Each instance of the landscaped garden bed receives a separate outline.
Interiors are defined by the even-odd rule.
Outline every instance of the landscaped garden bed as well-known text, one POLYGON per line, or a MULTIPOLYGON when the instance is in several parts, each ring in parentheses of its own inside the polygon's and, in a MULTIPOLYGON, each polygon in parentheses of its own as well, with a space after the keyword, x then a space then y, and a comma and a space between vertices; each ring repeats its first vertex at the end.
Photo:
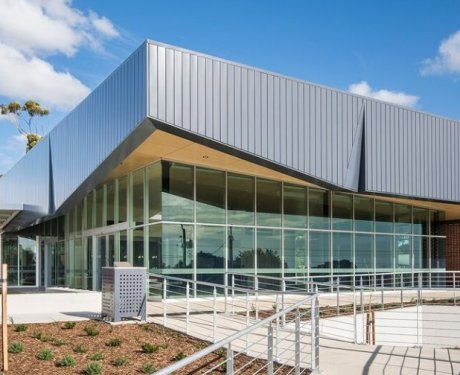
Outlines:
MULTIPOLYGON (((8 326, 9 346, 9 374, 22 374, 31 373, 39 375, 44 374, 130 374, 151 373, 206 347, 209 343, 154 324, 135 324, 115 325, 94 321, 23 325, 13 324, 8 326)), ((182 374, 200 374, 222 362, 227 353, 222 349, 205 357, 192 367, 180 372, 182 374)), ((241 374, 252 374, 265 365, 264 361, 240 355, 235 358, 235 368, 252 361, 241 374)), ((225 364, 211 373, 216 374, 225 374, 225 364)), ((293 368, 282 368, 276 374, 287 374, 293 368)))

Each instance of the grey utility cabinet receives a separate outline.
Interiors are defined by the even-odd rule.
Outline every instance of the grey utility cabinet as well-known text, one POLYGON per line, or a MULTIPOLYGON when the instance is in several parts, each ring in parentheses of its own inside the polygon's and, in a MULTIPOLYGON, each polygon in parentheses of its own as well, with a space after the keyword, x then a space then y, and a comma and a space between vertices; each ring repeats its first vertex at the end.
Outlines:
POLYGON ((144 322, 146 319, 146 303, 147 299, 146 280, 147 275, 146 268, 138 267, 102 267, 102 317, 114 322, 118 322, 125 318, 139 318, 144 322))

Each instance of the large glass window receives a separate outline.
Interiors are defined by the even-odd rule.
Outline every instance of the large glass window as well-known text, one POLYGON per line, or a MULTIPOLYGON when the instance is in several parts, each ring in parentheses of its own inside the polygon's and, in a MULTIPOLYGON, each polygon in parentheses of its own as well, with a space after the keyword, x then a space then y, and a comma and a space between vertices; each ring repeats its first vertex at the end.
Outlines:
POLYGON ((446 264, 446 239, 442 238, 433 237, 431 240, 431 271, 441 270, 445 270, 446 264))
POLYGON ((333 193, 332 209, 333 221, 333 229, 340 230, 352 230, 353 216, 353 196, 348 194, 333 193))
POLYGON ((304 231, 296 230, 284 230, 284 254, 285 272, 305 272, 307 265, 307 237, 308 232, 304 231))
POLYGON ((353 267, 352 242, 352 233, 335 232, 332 239, 333 241, 333 265, 334 273, 352 272, 353 267))
POLYGON ((196 245, 197 269, 210 269, 207 271, 214 273, 223 273, 224 269, 224 258, 226 238, 225 237, 225 227, 215 226, 197 226, 196 231, 196 245))
POLYGON ((149 261, 148 266, 151 271, 157 272, 161 271, 161 269, 166 268, 166 264, 162 258, 162 235, 161 231, 162 225, 151 225, 147 227, 149 232, 149 236, 148 253, 149 261))
POLYGON ((329 229, 330 225, 329 195, 327 191, 323 190, 313 189, 309 189, 309 214, 310 228, 315 229, 329 229))
POLYGON ((314 231, 310 231, 309 235, 310 267, 310 273, 315 274, 319 274, 330 273, 331 264, 330 263, 330 232, 314 231))
POLYGON ((377 272, 393 272, 394 266, 393 243, 393 235, 376 235, 375 241, 376 243, 376 266, 377 272))
POLYGON ((414 270, 421 270, 419 269, 428 270, 429 268, 429 261, 430 257, 429 252, 429 241, 427 237, 413 236, 413 246, 414 266, 414 270))
POLYGON ((106 225, 111 225, 115 223, 115 184, 116 183, 112 182, 108 184, 107 185, 106 189, 107 195, 107 200, 106 221, 106 225))
POLYGON ((193 267, 194 253, 194 244, 193 227, 192 225, 178 224, 164 224, 162 227, 162 261, 164 269, 175 269, 174 273, 178 273, 181 269, 190 269, 193 267))
POLYGON ((429 215, 429 210, 424 208, 413 207, 413 232, 414 234, 423 235, 428 235, 429 233, 429 224, 430 220, 429 215))
POLYGON ((163 162, 162 164, 163 168, 162 189, 163 220, 172 221, 180 221, 189 222, 193 221, 194 178, 193 167, 177 163, 163 162))
POLYGON ((133 172, 132 177, 132 190, 131 188, 132 195, 131 199, 132 205, 132 220, 134 225, 142 225, 144 222, 144 169, 140 169, 133 172))
POLYGON ((281 256, 281 231, 276 229, 258 229, 257 232, 257 254, 256 254, 258 271, 260 272, 263 269, 272 269, 268 272, 281 272, 282 261, 281 256))
POLYGON ((96 222, 95 227, 100 227, 104 226, 103 218, 104 214, 104 187, 102 186, 96 190, 96 208, 95 206, 96 212, 96 222))
POLYGON ((257 181, 257 225, 262 226, 266 226, 281 227, 281 209, 282 205, 281 182, 266 180, 258 178, 257 181))
POLYGON ((307 193, 308 189, 304 187, 300 186, 292 185, 288 184, 284 184, 284 227, 302 228, 306 228, 308 224, 307 222, 308 218, 307 205, 308 207, 307 197, 307 193))
POLYGON ((228 195, 227 199, 228 211, 228 223, 232 224, 249 225, 254 224, 254 179, 255 178, 236 174, 228 173, 227 178, 227 183, 228 195))
POLYGON ((411 236, 405 235, 396 235, 395 238, 395 261, 396 269, 411 270, 412 268, 412 251, 411 236))
POLYGON ((160 162, 154 164, 147 167, 148 189, 148 216, 150 222, 157 222, 162 220, 161 207, 161 195, 162 185, 161 166, 160 162))
POLYGON ((127 177, 125 176, 118 179, 118 221, 119 223, 128 221, 127 220, 127 177))
POLYGON ((356 272, 365 273, 374 273, 374 239, 372 235, 366 234, 355 234, 355 266, 356 272))
POLYGON ((144 261, 144 227, 140 227, 132 231, 133 243, 132 250, 133 248, 133 255, 132 253, 133 260, 132 264, 136 267, 140 267, 147 266, 144 261))
POLYGON ((389 233, 393 232, 393 205, 391 202, 379 201, 375 201, 375 218, 376 232, 389 233))
POLYGON ((93 219, 94 215, 93 216, 94 199, 94 195, 93 191, 91 192, 90 192, 86 198, 86 227, 87 229, 91 229, 94 227, 94 223, 93 219))
POLYGON ((412 217, 412 207, 407 205, 395 204, 395 233, 405 233, 409 234, 413 231, 411 229, 412 217))
POLYGON ((371 198, 356 196, 354 197, 355 217, 355 230, 358 231, 368 232, 372 232, 374 228, 374 200, 371 198))
POLYGON ((225 172, 216 170, 201 168, 196 168, 196 218, 197 222, 208 223, 225 223, 225 172))
POLYGON ((236 227, 228 227, 228 269, 245 269, 252 273, 254 272, 255 262, 254 228, 236 227))

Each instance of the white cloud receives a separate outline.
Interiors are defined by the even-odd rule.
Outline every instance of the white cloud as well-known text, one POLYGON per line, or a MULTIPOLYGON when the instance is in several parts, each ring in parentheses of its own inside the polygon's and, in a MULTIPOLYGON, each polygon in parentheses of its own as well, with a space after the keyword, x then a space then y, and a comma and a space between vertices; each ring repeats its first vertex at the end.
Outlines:
POLYGON ((352 93, 364 96, 373 98, 387 102, 397 104, 403 106, 409 107, 413 107, 418 103, 419 97, 401 92, 397 92, 384 89, 374 91, 369 84, 365 81, 360 81, 362 82, 351 84, 347 90, 352 93))
POLYGON ((460 74, 460 30, 459 30, 442 41, 438 49, 438 55, 433 58, 424 60, 420 71, 422 75, 430 75, 453 74, 460 74))
POLYGON ((46 56, 52 54, 63 54, 69 57, 73 56, 82 48, 102 49, 102 44, 106 39, 118 37, 119 33, 110 20, 91 11, 85 13, 72 6, 72 0, 0 0, 0 95, 16 100, 34 99, 51 108, 70 109, 84 98, 90 91, 86 86, 69 72, 57 71, 50 63, 45 60, 46 56))

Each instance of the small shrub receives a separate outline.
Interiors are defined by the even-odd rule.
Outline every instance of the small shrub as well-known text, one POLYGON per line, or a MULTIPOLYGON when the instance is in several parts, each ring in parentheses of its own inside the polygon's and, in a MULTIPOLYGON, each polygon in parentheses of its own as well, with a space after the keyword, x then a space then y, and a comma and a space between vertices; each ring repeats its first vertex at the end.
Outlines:
POLYGON ((88 375, 99 375, 103 373, 103 365, 98 362, 91 362, 91 363, 87 365, 88 366, 84 369, 84 373, 88 375))
POLYGON ((64 329, 72 329, 76 326, 76 322, 65 322, 62 327, 64 329))
POLYGON ((18 332, 25 332, 28 328, 29 327, 25 324, 19 324, 15 326, 15 331, 18 332))
POLYGON ((55 338, 54 337, 51 341, 52 345, 57 346, 61 346, 67 344, 67 342, 63 340, 55 338))
POLYGON ((103 354, 101 352, 98 352, 94 353, 94 354, 90 356, 90 360, 94 361, 98 361, 103 359, 103 354))
POLYGON ((54 358, 54 354, 52 350, 47 348, 40 351, 40 352, 36 354, 36 358, 40 360, 50 360, 54 358))
POLYGON ((127 359, 124 357, 116 357, 112 362, 113 365, 117 367, 119 367, 123 366, 127 363, 127 359))
POLYGON ((112 338, 114 339, 110 339, 106 344, 106 346, 113 347, 119 347, 121 344, 121 340, 118 338, 112 338))
POLYGON ((24 344, 20 342, 13 342, 9 345, 8 352, 11 353, 19 353, 23 352, 24 348, 24 344))
POLYGON ((226 350, 224 348, 220 348, 216 350, 216 354, 221 358, 227 357, 226 356, 226 350))
POLYGON ((59 367, 72 367, 76 365, 77 363, 74 357, 69 355, 67 355, 65 356, 56 362, 56 365, 59 367))
POLYGON ((177 353, 175 357, 173 358, 177 361, 181 360, 187 357, 186 354, 185 355, 182 351, 178 353, 177 353))
POLYGON ((86 326, 84 329, 84 330, 88 336, 93 337, 99 335, 100 331, 99 330, 96 326, 86 326))
POLYGON ((40 331, 34 331, 31 336, 32 338, 36 339, 41 340, 42 336, 42 332, 40 331))
POLYGON ((154 353, 158 352, 160 348, 159 345, 154 344, 150 343, 144 343, 142 346, 142 351, 145 353, 154 353))
POLYGON ((152 364, 150 363, 146 363, 142 368, 142 372, 145 374, 151 374, 156 371, 156 367, 152 364))
POLYGON ((46 336, 42 335, 40 337, 40 341, 43 342, 50 342, 54 340, 54 338, 50 336, 46 336))
POLYGON ((79 353, 86 353, 88 349, 87 348, 86 346, 82 344, 79 344, 77 345, 73 348, 74 352, 79 353))

